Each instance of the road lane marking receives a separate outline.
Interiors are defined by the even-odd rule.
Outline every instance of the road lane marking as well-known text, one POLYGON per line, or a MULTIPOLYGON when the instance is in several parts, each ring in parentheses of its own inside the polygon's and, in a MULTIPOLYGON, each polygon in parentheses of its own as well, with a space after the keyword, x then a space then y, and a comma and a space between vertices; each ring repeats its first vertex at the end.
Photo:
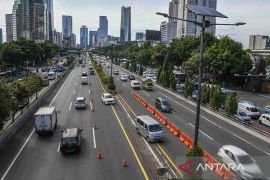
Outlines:
POLYGON ((143 93, 149 97, 150 97, 152 96, 144 91, 142 91, 143 93))
POLYGON ((76 92, 74 89, 74 96, 76 92))
POLYGON ((89 105, 90 103, 90 107, 92 111, 93 110, 92 101, 91 99, 89 105))
MULTIPOLYGON (((5 172, 1 178, 1 180, 4 180, 17 159, 26 145, 35 131, 35 129, 33 129, 30 134, 27 138, 25 142, 16 155, 12 161, 8 168, 5 172)), ((61 87, 58 92, 54 97, 50 104, 48 105, 51 106, 59 94, 60 92, 63 88, 67 81, 70 77, 71 75, 74 71, 72 69, 72 71, 67 78, 61 87)))
POLYGON ((124 110, 128 116, 134 126, 136 126, 134 121, 131 117, 127 110, 124 106, 123 104, 118 97, 116 97, 124 110))
POLYGON ((116 118, 122 130, 122 132, 123 132, 126 139, 127 140, 130 147, 134 155, 136 160, 137 160, 137 164, 138 163, 141 170, 146 180, 149 180, 149 178, 139 158, 136 151, 135 150, 125 130, 117 113, 116 112, 114 107, 112 105, 111 107, 116 118))
POLYGON ((61 151, 60 150, 60 141, 58 145, 57 152, 61 151))
MULTIPOLYGON (((214 140, 214 139, 205 133, 201 130, 198 130, 207 137, 212 140, 214 140)), ((189 125, 193 127, 194 128, 196 127, 192 124, 190 122, 189 125)))
POLYGON ((156 143, 156 144, 158 148, 163 154, 175 169, 177 171, 181 177, 183 177, 183 173, 181 172, 177 166, 171 159, 168 155, 163 149, 159 143, 156 143))
MULTIPOLYGON (((260 151, 268 155, 270 155, 270 153, 267 152, 259 148, 255 145, 242 138, 234 133, 228 130, 213 122, 207 118, 201 115, 200 116, 200 117, 211 123, 216 126, 230 134, 231 134, 236 137, 243 141, 248 143, 255 148, 260 151)), ((171 100, 180 106, 181 106, 194 114, 196 114, 196 112, 185 106, 176 101, 171 98, 167 96, 162 93, 158 92, 160 94, 171 100)))
POLYGON ((76 87, 78 85, 77 81, 76 83, 76 87))
POLYGON ((93 136, 94 147, 96 150, 96 141, 95 134, 95 130, 96 129, 92 128, 93 136))
POLYGON ((72 107, 72 103, 71 101, 69 108, 69 112, 70 111, 72 107))
POLYGON ((89 94, 91 94, 91 90, 89 88, 89 94))

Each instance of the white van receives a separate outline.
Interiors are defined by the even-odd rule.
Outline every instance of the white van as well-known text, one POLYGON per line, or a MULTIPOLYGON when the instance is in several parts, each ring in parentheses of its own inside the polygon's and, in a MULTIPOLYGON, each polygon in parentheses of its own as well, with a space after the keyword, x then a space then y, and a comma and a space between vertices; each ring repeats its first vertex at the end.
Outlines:
POLYGON ((53 134, 54 131, 57 125, 58 120, 56 108, 54 107, 42 107, 34 114, 35 120, 35 131, 38 135, 47 134, 53 134))
POLYGON ((158 141, 162 141, 164 138, 164 134, 162 128, 162 126, 155 120, 149 116, 145 115, 143 116, 137 116, 135 123, 136 127, 136 129, 137 133, 142 135, 149 143, 151 142, 158 141))
POLYGON ((56 75, 55 72, 49 72, 48 75, 48 80, 55 80, 56 79, 56 75))
POLYGON ((270 127, 270 114, 262 114, 260 118, 259 119, 259 123, 267 126, 270 127))
POLYGON ((130 86, 131 84, 131 88, 134 90, 140 90, 140 86, 141 87, 139 82, 135 80, 132 80, 130 86))
POLYGON ((258 119, 260 116, 260 112, 258 108, 248 103, 238 103, 238 111, 243 112, 244 112, 253 119, 258 119))

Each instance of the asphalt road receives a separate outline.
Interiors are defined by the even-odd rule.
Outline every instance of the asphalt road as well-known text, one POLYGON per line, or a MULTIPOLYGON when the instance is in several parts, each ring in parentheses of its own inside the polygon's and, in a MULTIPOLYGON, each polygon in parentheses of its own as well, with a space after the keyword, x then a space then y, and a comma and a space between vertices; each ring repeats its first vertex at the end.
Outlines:
MULTIPOLYGON (((249 153, 257 162, 267 178, 270 177, 269 167, 270 163, 270 151, 269 138, 265 137, 261 138, 256 137, 253 132, 248 133, 246 129, 236 124, 232 124, 226 121, 221 120, 220 118, 202 110, 201 112, 200 125, 199 144, 212 155, 215 156, 218 150, 222 145, 231 144, 239 147, 249 153)), ((150 91, 152 92, 141 90, 136 92, 142 97, 149 103, 154 107, 154 102, 156 97, 165 97, 171 102, 173 109, 173 113, 166 113, 165 116, 184 132, 188 134, 192 139, 194 135, 195 115, 196 107, 176 96, 169 93, 162 89, 155 86, 154 91, 150 91)), ((116 77, 115 80, 118 87, 118 90, 125 99, 132 105, 134 109, 137 109, 137 112, 144 112, 140 107, 141 105, 131 96, 130 91, 130 81, 126 82, 120 82, 119 77, 116 77)), ((179 144, 164 145, 164 149, 166 149, 168 154, 171 154, 172 159, 176 162, 178 161, 177 153, 180 148, 182 150, 183 146, 179 144)), ((129 74, 124 70, 113 64, 113 69, 115 69, 122 73, 129 74)), ((183 155, 183 152, 179 153, 183 155)), ((107 71, 109 72, 109 68, 107 71)))
POLYGON ((90 77, 91 84, 83 86, 80 83, 80 75, 83 69, 76 66, 75 68, 57 93, 55 92, 56 96, 47 105, 55 106, 60 112, 58 126, 53 136, 39 137, 32 130, 34 125, 32 120, 31 124, 29 123, 8 142, 0 151, 1 155, 0 160, 0 174, 1 180, 28 179, 26 180, 47 179, 72 179, 135 179, 147 179, 147 175, 139 164, 133 151, 117 121, 118 121, 111 107, 103 105, 100 98, 103 91, 96 77, 97 76, 90 77), (59 143, 61 135, 61 130, 65 128, 72 128, 74 127, 83 128, 83 133, 82 150, 80 154, 68 155, 62 155, 59 151, 59 143), (87 109, 83 110, 75 110, 74 105, 74 101, 77 96, 82 96, 87 99, 88 105, 87 109), (123 168, 122 163, 125 158, 128 163, 129 168, 123 168), (101 160, 97 159, 98 150, 102 153, 103 159, 101 160), (93 130, 93 123, 96 122, 97 129, 93 130), (90 100, 94 111, 91 110, 90 100), (2 155, 6 152, 6 156, 2 155), (20 146, 16 145, 17 142, 20 146))

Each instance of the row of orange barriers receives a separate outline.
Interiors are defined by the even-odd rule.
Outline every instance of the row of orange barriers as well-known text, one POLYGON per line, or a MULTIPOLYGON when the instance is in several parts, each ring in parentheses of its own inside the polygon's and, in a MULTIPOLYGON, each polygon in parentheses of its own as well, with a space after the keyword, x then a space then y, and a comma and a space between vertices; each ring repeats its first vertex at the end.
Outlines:
MULTIPOLYGON (((193 147, 193 141, 188 135, 184 133, 175 125, 171 122, 162 114, 157 110, 150 105, 141 97, 136 93, 133 90, 131 93, 134 98, 138 101, 145 107, 146 107, 148 111, 152 114, 165 126, 177 137, 179 137, 179 140, 184 143, 187 148, 192 149, 193 147)), ((215 169, 215 171, 218 175, 224 179, 232 179, 235 177, 233 173, 224 169, 223 170, 215 169)), ((214 159, 211 155, 204 150, 203 153, 203 158, 204 162, 210 165, 212 164, 216 164, 219 162, 218 161, 214 159)))

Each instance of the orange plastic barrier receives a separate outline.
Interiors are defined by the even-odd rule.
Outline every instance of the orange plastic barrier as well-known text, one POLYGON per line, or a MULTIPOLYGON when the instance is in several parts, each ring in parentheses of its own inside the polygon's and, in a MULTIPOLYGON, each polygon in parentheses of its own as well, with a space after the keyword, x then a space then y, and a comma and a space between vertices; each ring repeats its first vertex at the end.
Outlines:
POLYGON ((146 106, 148 110, 148 111, 154 115, 155 114, 155 110, 151 105, 147 104, 147 106, 146 106))
POLYGON ((141 97, 140 103, 145 107, 147 107, 147 102, 143 99, 141 97))
POLYGON ((180 135, 180 131, 174 124, 167 120, 167 124, 166 122, 167 126, 167 127, 175 136, 179 136, 180 135))
POLYGON ((180 141, 181 141, 190 149, 192 149, 193 145, 193 142, 191 138, 184 133, 181 133, 180 136, 180 141))
POLYGON ((167 118, 162 114, 158 111, 156 111, 155 114, 155 116, 162 124, 167 125, 167 118))

